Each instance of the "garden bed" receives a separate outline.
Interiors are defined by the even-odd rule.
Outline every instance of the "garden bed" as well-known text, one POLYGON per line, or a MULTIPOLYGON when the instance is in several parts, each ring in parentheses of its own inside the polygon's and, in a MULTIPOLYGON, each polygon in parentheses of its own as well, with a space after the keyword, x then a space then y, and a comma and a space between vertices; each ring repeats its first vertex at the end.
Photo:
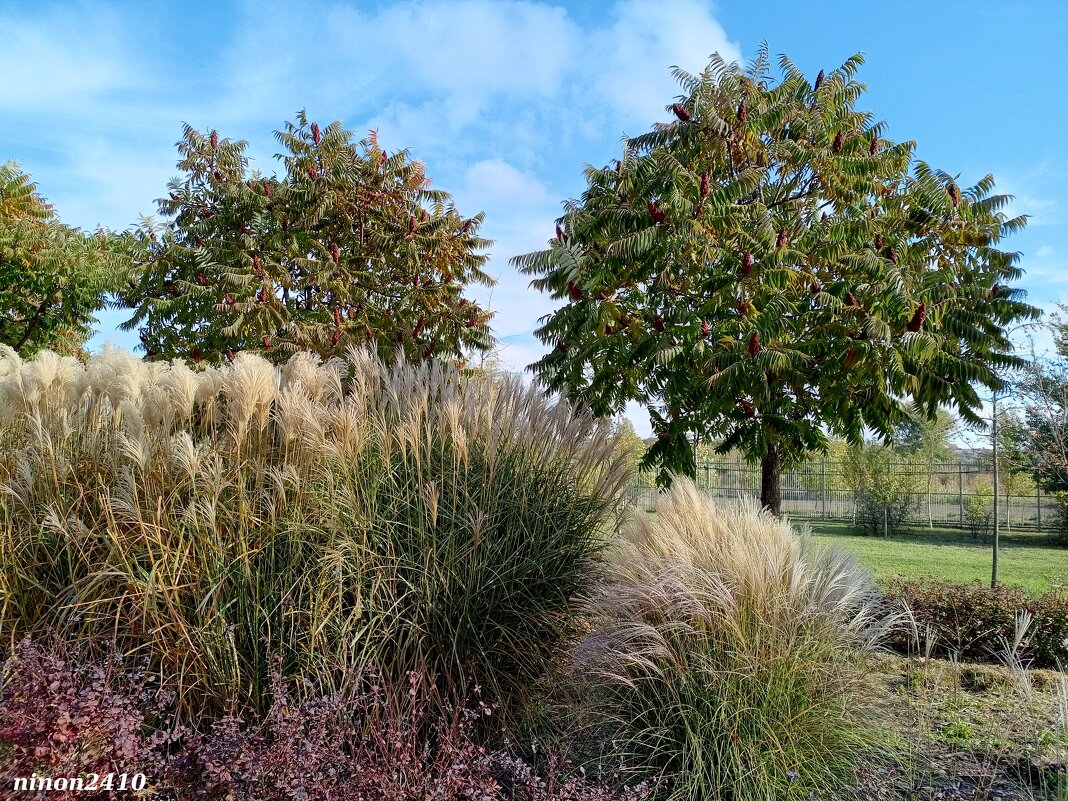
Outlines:
POLYGON ((893 756, 884 763, 864 769, 858 789, 859 796, 884 801, 928 801, 953 799, 1019 801, 1068 798, 1068 688, 1062 673, 1045 670, 1028 671, 1029 687, 1006 668, 938 660, 909 659, 891 655, 876 657, 870 684, 880 723, 892 740, 893 756))

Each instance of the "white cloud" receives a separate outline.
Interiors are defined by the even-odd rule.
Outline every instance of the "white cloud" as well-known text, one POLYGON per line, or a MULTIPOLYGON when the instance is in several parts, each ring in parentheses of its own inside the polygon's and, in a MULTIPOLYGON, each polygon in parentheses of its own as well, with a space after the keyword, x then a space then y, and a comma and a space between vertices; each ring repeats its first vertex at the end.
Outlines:
MULTIPOLYGON (((1032 351, 1039 357, 1050 357, 1056 353, 1056 346, 1054 342, 1052 331, 1046 326, 1039 326, 1023 334, 1016 335, 1012 338, 1019 354, 1029 357, 1032 351)), ((1056 306, 1051 304, 1044 309, 1047 317, 1051 313, 1059 311, 1056 306)))
POLYGON ((477 159, 491 157, 495 146, 506 148, 512 159, 521 148, 523 162, 539 159, 547 147, 567 146, 577 139, 603 139, 606 130, 614 137, 647 130, 679 90, 668 72, 672 63, 699 71, 713 50, 733 59, 740 55, 705 5, 690 0, 664 5, 641 0, 629 0, 605 8, 606 24, 585 29, 563 9, 543 3, 469 1, 446 4, 404 2, 373 11, 341 5, 324 6, 319 14, 324 32, 311 48, 271 48, 269 57, 264 43, 289 39, 301 44, 309 12, 302 4, 249 5, 223 71, 227 86, 216 107, 222 115, 274 119, 304 106, 312 117, 337 118, 340 110, 349 111, 351 125, 379 128, 385 142, 396 142, 430 158, 454 156, 477 159))
POLYGON ((1042 259, 1046 258, 1054 254, 1055 251, 1053 247, 1049 245, 1043 245, 1038 248, 1035 253, 1035 257, 1042 259))
POLYGON ((648 129, 654 120, 663 116, 665 105, 681 91, 669 73, 669 66, 676 65, 693 72, 702 70, 712 52, 718 52, 728 60, 739 60, 740 48, 729 41, 723 29, 713 17, 707 4, 688 0, 666 3, 643 0, 628 0, 614 6, 612 25, 595 31, 590 35, 582 70, 594 88, 593 99, 599 94, 610 103, 632 135, 648 129))
POLYGON ((558 198, 536 176, 520 170, 500 158, 470 164, 452 193, 462 214, 470 214, 480 210, 486 212, 486 220, 480 232, 494 241, 488 252, 491 258, 486 270, 499 281, 494 288, 477 290, 472 294, 495 312, 494 329, 501 338, 528 334, 536 327, 538 318, 551 312, 557 303, 546 295, 528 289, 529 277, 519 274, 508 262, 512 256, 545 248, 553 232, 552 221, 560 214, 558 198))
MULTIPOLYGON (((383 33, 374 56, 387 59, 386 66, 400 70, 423 89, 450 95, 490 96, 507 93, 550 95, 558 90, 577 41, 577 30, 564 9, 528 2, 498 3, 485 0, 469 0, 445 4, 403 3, 386 7, 376 19, 359 19, 359 15, 347 12, 353 20, 372 24, 383 33)), ((343 18, 346 12, 337 12, 340 30, 346 30, 343 18)), ((360 37, 366 33, 351 25, 346 29, 360 37)), ((366 49, 366 43, 360 41, 353 44, 366 49)))
POLYGON ((19 19, 12 14, 0 16, 0 28, 3 32, 3 46, 0 50, 0 72, 5 78, 0 84, 0 108, 12 111, 61 115, 73 107, 86 112, 99 100, 110 94, 138 89, 145 75, 122 45, 121 28, 114 14, 104 8, 94 15, 52 11, 29 19, 19 19))
POLYGON ((466 125, 478 124, 483 113, 491 115, 493 102, 502 97, 514 103, 557 93, 577 42, 577 29, 564 10, 544 4, 523 2, 499 3, 472 0, 453 3, 400 2, 372 11, 344 4, 321 4, 312 14, 305 3, 246 3, 240 29, 221 72, 225 83, 219 111, 271 119, 306 106, 310 115, 336 118, 340 109, 355 110, 385 129, 397 128, 405 147, 415 147, 426 136, 440 140, 466 125), (294 47, 270 47, 269 42, 293 41, 294 47))
POLYGON ((1061 284, 1068 283, 1068 264, 1058 263, 1051 263, 1047 261, 1037 265, 1031 264, 1026 266, 1026 275, 1030 282, 1034 286, 1061 284))
POLYGON ((535 362, 545 355, 546 349, 542 344, 532 337, 526 336, 518 336, 500 340, 496 354, 500 360, 501 368, 507 371, 532 375, 526 371, 526 367, 535 362))
POLYGON ((499 158, 475 162, 466 170, 465 181, 466 188, 461 192, 477 194, 486 202, 501 203, 520 206, 525 209, 537 208, 554 202, 545 186, 534 176, 526 174, 499 158))
POLYGON ((533 291, 527 288, 528 279, 511 271, 498 277, 498 284, 491 288, 477 288, 469 294, 481 304, 495 313, 492 326, 498 337, 507 337, 532 332, 538 325, 539 318, 552 312, 559 305, 547 296, 533 291))
POLYGON ((1012 178, 1000 182, 995 191, 999 194, 1010 195, 1011 199, 1003 212, 1009 217, 1028 215, 1028 227, 1043 226, 1054 224, 1060 220, 1060 211, 1057 200, 1053 198, 1038 196, 1031 192, 1019 192, 1014 190, 1021 186, 1031 186, 1034 182, 1027 179, 1012 178))
POLYGON ((138 142, 119 147, 105 138, 91 137, 71 144, 58 165, 41 170, 34 178, 40 182, 42 191, 54 204, 63 220, 90 229, 99 225, 123 229, 135 223, 140 215, 156 214, 155 200, 165 194, 167 181, 176 174, 173 141, 138 142), (58 186, 59 190, 51 191, 50 186, 58 186))
POLYGON ((476 96, 451 98, 447 100, 436 98, 417 103, 399 101, 391 101, 366 118, 360 126, 360 131, 374 129, 379 132, 381 146, 389 151, 406 147, 415 155, 428 161, 433 173, 439 173, 443 161, 469 158, 471 153, 485 147, 485 139, 472 137, 465 132, 478 129, 480 122, 480 101, 476 96))
POLYGON ((1029 216, 1028 226, 1040 226, 1056 224, 1060 218, 1057 207, 1057 201, 1050 198, 1039 198, 1028 195, 1015 196, 1008 209, 1009 216, 1021 215, 1025 214, 1029 216))

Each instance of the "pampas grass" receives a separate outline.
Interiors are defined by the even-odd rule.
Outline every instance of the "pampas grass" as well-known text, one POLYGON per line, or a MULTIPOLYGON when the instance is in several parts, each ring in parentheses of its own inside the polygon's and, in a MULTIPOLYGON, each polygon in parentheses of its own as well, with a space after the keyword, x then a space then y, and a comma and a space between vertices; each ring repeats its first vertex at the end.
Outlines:
POLYGON ((145 363, 120 350, 108 350, 84 364, 46 352, 27 363, 8 348, 0 350, 0 639, 8 652, 21 637, 49 632, 147 657, 160 684, 178 692, 183 709, 201 716, 237 706, 263 707, 270 672, 269 653, 281 655, 284 672, 302 677, 319 692, 346 691, 349 678, 370 664, 400 685, 410 669, 438 678, 442 698, 460 698, 476 683, 506 704, 521 697, 573 632, 575 596, 589 589, 594 559, 617 519, 630 478, 607 427, 512 380, 469 380, 442 363, 388 365, 366 350, 323 364, 310 354, 297 354, 280 369, 253 355, 239 354, 232 365, 194 370, 182 362, 145 363))
POLYGON ((869 577, 843 551, 822 549, 750 504, 728 505, 713 503, 690 481, 676 477, 670 490, 656 498, 652 515, 636 512, 633 528, 612 555, 605 584, 588 601, 593 628, 574 650, 573 670, 593 683, 586 699, 600 738, 615 745, 614 755, 639 775, 661 774, 666 796, 675 799, 758 799, 803 798, 844 785, 875 739, 863 722, 862 663, 857 657, 878 639, 878 599, 869 577))

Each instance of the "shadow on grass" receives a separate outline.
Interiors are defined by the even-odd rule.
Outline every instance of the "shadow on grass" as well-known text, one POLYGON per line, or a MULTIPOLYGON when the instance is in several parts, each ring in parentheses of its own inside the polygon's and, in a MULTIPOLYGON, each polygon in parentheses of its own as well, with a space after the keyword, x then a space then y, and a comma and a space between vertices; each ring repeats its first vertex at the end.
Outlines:
MULTIPOLYGON (((921 524, 911 524, 906 530, 895 532, 885 539, 900 543, 951 545, 989 549, 992 545, 992 534, 977 538, 964 529, 940 526, 929 528, 921 524)), ((1053 533, 1029 531, 1003 531, 998 534, 1000 547, 1022 547, 1068 551, 1068 538, 1053 533)), ((873 534, 847 522, 812 520, 798 518, 791 521, 798 526, 807 525, 816 536, 846 536, 877 540, 884 540, 883 534, 873 534)))

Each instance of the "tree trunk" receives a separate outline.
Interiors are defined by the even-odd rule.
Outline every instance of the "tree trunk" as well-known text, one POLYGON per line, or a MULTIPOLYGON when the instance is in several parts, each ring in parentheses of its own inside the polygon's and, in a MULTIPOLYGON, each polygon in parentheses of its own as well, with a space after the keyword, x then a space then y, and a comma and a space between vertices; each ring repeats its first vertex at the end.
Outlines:
POLYGON ((781 493, 780 489, 781 463, 779 448, 777 442, 769 442, 767 454, 762 457, 761 464, 761 504, 763 508, 769 511, 777 517, 781 517, 781 493))

